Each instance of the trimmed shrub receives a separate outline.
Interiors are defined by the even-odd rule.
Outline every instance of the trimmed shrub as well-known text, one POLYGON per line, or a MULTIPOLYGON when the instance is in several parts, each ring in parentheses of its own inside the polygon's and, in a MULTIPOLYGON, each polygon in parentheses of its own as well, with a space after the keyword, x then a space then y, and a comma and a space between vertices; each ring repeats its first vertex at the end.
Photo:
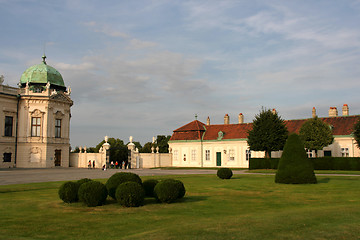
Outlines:
POLYGON ((106 186, 102 183, 97 181, 90 181, 83 183, 79 188, 78 194, 79 196, 79 200, 83 202, 89 207, 93 207, 101 205, 105 203, 108 194, 106 186))
POLYGON ((60 199, 67 203, 77 202, 78 200, 78 190, 79 186, 78 184, 74 182, 69 181, 64 183, 60 186, 58 193, 60 199))
POLYGON ((140 177, 136 174, 129 172, 119 172, 121 173, 116 173, 109 178, 105 184, 108 191, 108 194, 114 199, 116 199, 115 193, 118 186, 122 183, 129 182, 136 182, 140 184, 141 186, 142 182, 142 181, 140 177))
POLYGON ((249 161, 249 170, 258 169, 277 169, 278 165, 280 159, 278 158, 250 158, 249 161))
POLYGON ((315 176, 313 167, 312 162, 308 159, 302 142, 297 134, 293 133, 294 134, 290 134, 285 145, 275 178, 275 183, 298 184, 318 183, 315 176))
POLYGON ((179 184, 174 181, 174 179, 166 179, 161 181, 155 186, 154 190, 155 196, 158 201, 165 203, 169 203, 173 202, 177 199, 179 198, 180 194, 179 188, 179 184))
POLYGON ((174 181, 179 191, 178 199, 179 197, 179 199, 184 197, 186 192, 186 190, 182 181, 178 180, 174 180, 176 179, 172 180, 174 181))
POLYGON ((218 177, 222 179, 229 179, 231 178, 233 174, 231 169, 229 168, 220 168, 219 170, 218 168, 217 175, 218 177))
POLYGON ((145 196, 145 192, 143 188, 139 183, 135 182, 126 182, 121 184, 117 187, 115 195, 117 202, 121 205, 127 207, 138 207, 143 205, 145 196))
POLYGON ((152 197, 156 196, 154 194, 154 189, 156 185, 159 181, 155 179, 148 179, 150 180, 145 180, 142 184, 145 192, 145 196, 148 197, 152 197))
POLYGON ((79 186, 83 184, 84 183, 91 181, 93 180, 88 178, 84 178, 79 180, 78 179, 77 183, 79 186))

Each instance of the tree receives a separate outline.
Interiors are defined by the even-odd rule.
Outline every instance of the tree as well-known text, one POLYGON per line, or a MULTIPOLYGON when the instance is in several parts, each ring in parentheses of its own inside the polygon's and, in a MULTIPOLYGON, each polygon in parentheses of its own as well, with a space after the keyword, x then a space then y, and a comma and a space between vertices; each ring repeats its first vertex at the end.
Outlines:
POLYGON ((248 133, 248 138, 247 142, 250 147, 250 150, 257 151, 265 151, 266 155, 266 158, 271 157, 271 151, 277 151, 282 150, 285 144, 286 140, 288 136, 288 131, 283 119, 275 112, 274 114, 271 110, 262 109, 260 113, 256 115, 253 121, 253 125, 252 129, 248 133))
POLYGON ((158 147, 159 147, 159 153, 167 153, 169 152, 168 147, 169 149, 168 141, 169 141, 171 137, 169 134, 168 136, 162 135, 158 135, 156 141, 155 148, 158 147))
POLYGON ((143 153, 151 153, 151 148, 153 144, 152 142, 147 142, 147 144, 146 142, 142 148, 141 148, 140 152, 143 153))
POLYGON ((315 150, 315 158, 317 155, 317 150, 320 150, 329 145, 333 142, 334 138, 332 134, 332 130, 330 125, 327 124, 318 118, 316 117, 306 121, 301 127, 299 133, 299 135, 301 139, 304 143, 304 147, 309 150, 315 150))
POLYGON ((356 142, 359 148, 360 148, 360 119, 355 123, 354 127, 354 131, 353 134, 356 142))
POLYGON ((284 150, 280 159, 277 171, 275 178, 275 183, 298 184, 318 183, 316 178, 311 160, 307 158, 306 152, 303 146, 303 143, 298 135, 294 133, 291 133, 288 138, 285 145, 284 150))
MULTIPOLYGON (((109 154, 109 159, 110 163, 111 161, 115 162, 117 161, 119 162, 124 161, 126 162, 128 158, 128 149, 127 147, 122 140, 113 138, 109 138, 108 141, 109 145, 110 143, 109 154)), ((101 147, 105 142, 103 139, 96 147, 96 151, 99 152, 99 150, 101 147)))
POLYGON ((168 136, 162 135, 158 135, 155 141, 155 143, 149 142, 145 143, 140 152, 145 153, 152 153, 151 148, 154 147, 154 151, 156 152, 156 148, 159 147, 159 153, 166 153, 170 152, 168 150, 169 147, 168 142, 169 141, 171 137, 169 134, 168 136))

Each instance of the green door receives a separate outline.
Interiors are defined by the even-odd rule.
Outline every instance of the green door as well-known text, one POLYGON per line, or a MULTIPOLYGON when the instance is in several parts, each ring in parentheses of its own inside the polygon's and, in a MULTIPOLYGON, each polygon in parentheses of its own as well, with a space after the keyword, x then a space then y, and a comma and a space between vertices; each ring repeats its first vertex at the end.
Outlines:
POLYGON ((221 166, 221 152, 217 152, 216 155, 216 166, 221 166))

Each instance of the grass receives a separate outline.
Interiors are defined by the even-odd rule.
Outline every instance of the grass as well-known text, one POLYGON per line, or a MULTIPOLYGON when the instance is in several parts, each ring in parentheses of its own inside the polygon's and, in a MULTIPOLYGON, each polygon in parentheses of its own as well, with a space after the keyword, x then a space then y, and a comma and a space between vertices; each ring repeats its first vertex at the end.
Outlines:
MULTIPOLYGON (((360 171, 341 170, 340 170, 314 170, 315 174, 334 174, 351 175, 360 175, 360 171)), ((252 173, 260 173, 271 174, 275 174, 277 170, 273 169, 257 169, 255 170, 248 170, 245 172, 252 173)))
MULTIPOLYGON (((0 186, 1 215, 0 220, 0 239, 135 239, 276 239, 357 239, 360 234, 360 178, 356 176, 322 176, 318 177, 319 183, 314 185, 287 185, 274 183, 274 176, 254 175, 235 175, 231 180, 222 180, 213 175, 182 175, 172 177, 183 181, 187 191, 184 200, 171 204, 157 204, 153 198, 146 199, 146 205, 138 208, 124 208, 109 200, 105 206, 90 208, 84 206, 80 203, 68 204, 63 203, 58 197, 57 192, 61 182, 0 186)), ((168 178, 169 176, 160 176, 155 179, 168 178)), ((143 177, 143 179, 149 179, 155 177, 143 177)))

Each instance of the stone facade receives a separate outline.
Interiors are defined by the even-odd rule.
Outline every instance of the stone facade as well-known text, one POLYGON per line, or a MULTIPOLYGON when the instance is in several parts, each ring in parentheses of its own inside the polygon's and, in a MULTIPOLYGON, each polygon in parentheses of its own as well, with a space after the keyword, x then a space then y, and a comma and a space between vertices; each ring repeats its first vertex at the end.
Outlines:
MULTIPOLYGON (((0 117, 1 121, 0 128, 0 167, 5 168, 11 167, 32 168, 46 168, 58 166, 65 167, 69 167, 70 133, 70 123, 71 113, 70 109, 73 104, 70 95, 71 91, 63 86, 57 86, 48 81, 40 84, 33 79, 33 83, 29 81, 17 88, 6 86, 0 84, 0 117)), ((47 66, 44 60, 43 65, 47 66)))

